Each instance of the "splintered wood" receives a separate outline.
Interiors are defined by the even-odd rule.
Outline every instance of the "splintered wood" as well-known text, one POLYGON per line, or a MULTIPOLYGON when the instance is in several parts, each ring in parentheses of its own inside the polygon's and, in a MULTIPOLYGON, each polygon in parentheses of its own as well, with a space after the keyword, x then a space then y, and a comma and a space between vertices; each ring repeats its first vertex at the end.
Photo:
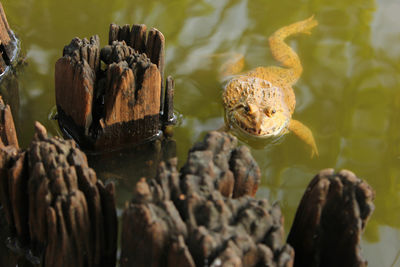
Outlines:
POLYGON ((282 214, 278 205, 270 205, 267 200, 257 200, 252 198, 257 190, 261 176, 259 168, 247 147, 237 147, 237 138, 225 133, 210 132, 203 141, 195 144, 189 153, 186 163, 178 173, 176 158, 159 165, 157 178, 153 179, 142 179, 137 183, 132 201, 126 206, 122 220, 121 255, 120 263, 122 267, 139 266, 274 266, 290 267, 293 263, 293 249, 284 242, 283 219, 282 214))
POLYGON ((100 50, 98 36, 92 36, 90 40, 74 38, 69 45, 64 48, 63 55, 56 63, 55 77, 56 99, 58 114, 58 122, 65 136, 74 138, 82 147, 97 150, 118 148, 127 144, 140 142, 157 135, 163 127, 173 122, 173 81, 171 77, 167 79, 165 89, 163 85, 164 61, 164 36, 157 29, 152 29, 147 33, 146 25, 120 26, 111 23, 109 35, 109 44, 100 50), (101 68, 101 61, 106 67, 101 68))
POLYGON ((2 4, 0 2, 0 74, 4 73, 7 68, 12 62, 15 58, 18 52, 18 42, 7 21, 6 15, 5 15, 2 4))
POLYGON ((139 266, 297 266, 321 267, 326 266, 367 266, 366 260, 362 258, 360 248, 361 235, 373 210, 374 191, 368 184, 355 176, 352 172, 345 170, 335 173, 330 169, 321 171, 310 183, 304 194, 296 214, 287 242, 284 241, 283 218, 279 205, 270 205, 267 200, 251 198, 256 192, 260 179, 260 171, 247 147, 236 147, 237 143, 236 139, 224 133, 212 132, 207 134, 203 141, 195 144, 189 152, 186 163, 178 173, 176 158, 160 165, 155 179, 142 179, 137 183, 132 200, 125 208, 122 221, 121 257, 120 263, 122 267, 139 266))
POLYGON ((34 265, 22 265, 19 261, 18 265, 25 266, 115 266, 117 246, 117 219, 115 203, 115 189, 112 183, 105 185, 96 177, 96 173, 88 166, 85 154, 77 148, 73 140, 66 141, 56 138, 49 138, 45 128, 36 122, 36 131, 34 139, 27 150, 20 151, 13 146, 0 147, 0 201, 9 229, 8 246, 20 258, 32 263, 34 265))

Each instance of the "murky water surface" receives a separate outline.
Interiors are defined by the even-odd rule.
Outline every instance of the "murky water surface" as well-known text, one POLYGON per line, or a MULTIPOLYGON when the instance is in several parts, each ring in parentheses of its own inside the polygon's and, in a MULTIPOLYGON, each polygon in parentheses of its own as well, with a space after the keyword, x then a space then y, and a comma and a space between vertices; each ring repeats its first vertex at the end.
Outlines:
MULTIPOLYGON (((304 67, 303 75, 295 87, 297 106, 293 117, 312 128, 320 153, 320 158, 310 159, 310 150, 293 135, 286 136, 282 143, 251 151, 262 169, 262 185, 257 196, 280 202, 286 219, 286 230, 290 226, 299 201, 309 181, 321 168, 350 169, 376 189, 376 208, 363 237, 363 253, 372 266, 400 266, 400 26, 400 2, 396 0, 342 0, 330 1, 308 0, 297 1, 225 0, 192 1, 186 0, 156 1, 55 0, 2 0, 10 25, 20 37, 28 65, 19 73, 20 100, 18 122, 19 135, 24 147, 30 142, 33 132, 33 122, 38 119, 56 136, 57 130, 48 117, 55 105, 54 86, 54 63, 61 56, 63 47, 74 37, 88 37, 98 33, 104 46, 107 42, 109 23, 128 24, 143 23, 161 30, 166 38, 166 73, 174 76, 176 83, 175 107, 181 116, 175 132, 176 148, 181 164, 185 161, 188 149, 208 131, 219 128, 224 123, 221 96, 222 89, 217 77, 225 53, 244 53, 247 69, 276 64, 268 50, 267 38, 276 29, 314 14, 320 23, 311 36, 297 36, 288 42, 298 52, 304 67)), ((119 180, 114 171, 106 169, 113 164, 102 163, 97 169, 102 177, 113 176, 123 185, 124 173, 139 176, 141 171, 134 172, 135 160, 122 155, 115 169, 123 170, 119 180)), ((135 181, 130 181, 127 192, 119 194, 119 204, 130 198, 128 193, 135 181)), ((149 167, 154 162, 145 159, 149 167)))

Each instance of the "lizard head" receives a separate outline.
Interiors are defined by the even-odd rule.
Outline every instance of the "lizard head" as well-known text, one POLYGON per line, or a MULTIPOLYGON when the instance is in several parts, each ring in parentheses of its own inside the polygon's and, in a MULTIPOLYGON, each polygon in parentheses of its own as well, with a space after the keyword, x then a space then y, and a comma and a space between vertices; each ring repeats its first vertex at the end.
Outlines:
POLYGON ((253 136, 260 137, 265 137, 276 136, 280 134, 287 126, 290 118, 288 118, 287 114, 280 109, 276 109, 275 107, 266 107, 262 108, 253 103, 245 103, 240 105, 229 111, 228 110, 227 116, 229 123, 235 128, 243 131, 253 136))
POLYGON ((258 78, 254 78, 242 80, 240 78, 228 84, 224 94, 224 98, 236 99, 236 101, 224 102, 232 105, 226 107, 226 115, 227 121, 232 128, 246 133, 254 137, 259 137, 263 138, 281 135, 287 127, 291 117, 290 113, 284 100, 283 94, 280 88, 274 87, 266 81, 258 78), (228 86, 234 86, 237 88, 231 90, 228 86), (240 97, 234 96, 235 93, 240 95, 240 97), (229 93, 234 93, 230 96, 228 96, 229 93))

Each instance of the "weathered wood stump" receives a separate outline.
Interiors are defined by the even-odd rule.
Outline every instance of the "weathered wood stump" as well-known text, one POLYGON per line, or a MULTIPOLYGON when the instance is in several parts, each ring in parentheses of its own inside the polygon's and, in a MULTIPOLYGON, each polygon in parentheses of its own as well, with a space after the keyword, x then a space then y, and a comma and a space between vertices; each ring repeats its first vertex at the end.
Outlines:
POLYGON ((256 191, 260 178, 259 169, 246 147, 236 147, 236 138, 222 133, 212 132, 206 136, 203 142, 198 143, 190 150, 187 162, 178 173, 176 159, 160 164, 156 179, 143 179, 137 183, 132 201, 126 206, 123 216, 121 255, 121 266, 294 266, 362 266, 366 266, 366 261, 361 257, 359 245, 361 234, 373 209, 374 193, 368 184, 357 178, 351 172, 344 170, 335 175, 332 169, 321 171, 308 186, 298 210, 286 245, 283 239, 282 215, 278 205, 269 205, 266 200, 256 200, 251 197, 256 191))
POLYGON ((117 224, 114 187, 112 183, 105 185, 96 178, 96 173, 88 166, 85 154, 79 150, 73 140, 64 141, 57 138, 48 138, 45 127, 36 122, 36 134, 29 148, 23 151, 19 151, 13 146, 0 146, 0 198, 12 237, 7 245, 16 253, 27 258, 30 262, 44 266, 115 266, 117 242, 117 224))
POLYGON ((56 99, 59 125, 65 136, 74 138, 82 147, 95 150, 114 149, 130 143, 137 143, 158 135, 163 127, 173 122, 173 80, 169 76, 166 82, 165 91, 163 86, 164 64, 164 38, 161 32, 152 28, 147 35, 146 25, 135 25, 130 29, 129 24, 122 27, 112 24, 110 30, 109 45, 100 49, 98 36, 92 36, 90 40, 75 38, 64 48, 63 57, 56 62, 55 81, 56 99))
POLYGON ((19 42, 8 24, 7 19, 2 5, 0 2, 0 80, 7 71, 13 62, 14 62, 18 55, 19 49, 19 42))
POLYGON ((293 249, 284 243, 284 237, 281 211, 277 205, 271 205, 265 200, 257 200, 249 196, 254 194, 260 180, 259 168, 246 147, 236 147, 237 143, 236 139, 224 133, 212 132, 200 143, 196 144, 189 153, 187 162, 179 174, 176 159, 160 165, 156 179, 142 179, 136 186, 133 199, 126 207, 123 216, 121 256, 121 266, 293 266, 293 249))
POLYGON ((188 182, 194 182, 193 186, 199 186, 203 184, 209 184, 211 191, 214 188, 221 192, 222 196, 237 198, 245 195, 254 196, 258 188, 260 182, 261 176, 259 167, 253 158, 248 148, 244 146, 237 147, 237 139, 231 135, 214 131, 207 134, 202 142, 197 143, 190 149, 186 164, 182 167, 181 172, 183 181, 188 182), (190 178, 194 175, 198 177, 199 183, 190 178))
MULTIPOLYGON (((369 186, 349 171, 344 170, 336 174, 330 169, 321 171, 310 183, 300 204, 286 245, 284 241, 283 218, 278 204, 271 205, 265 200, 257 200, 253 198, 260 181, 259 168, 246 147, 237 147, 237 139, 225 133, 212 132, 190 150, 186 164, 177 172, 177 158, 160 163, 155 179, 143 178, 136 184, 132 201, 126 205, 122 220, 121 266, 347 266, 366 266, 366 261, 361 257, 359 245, 361 235, 374 208, 373 204, 374 192, 369 186)), ((98 180, 94 171, 88 167, 86 157, 76 146, 73 140, 64 141, 56 138, 48 138, 45 128, 37 122, 35 138, 27 150, 19 150, 13 145, 15 134, 6 124, 12 125, 12 118, 9 108, 0 102, 0 226, 4 227, 4 217, 9 228, 0 230, 0 242, 7 238, 7 246, 14 254, 0 253, 0 264, 23 266, 39 265, 46 266, 116 266, 117 226, 114 184, 105 185, 98 180)))
POLYGON ((343 170, 338 173, 334 173, 333 169, 327 169, 320 172, 310 183, 305 193, 297 210, 294 222, 291 229, 287 242, 295 249, 295 266, 319 267, 340 266, 367 266, 367 262, 362 258, 359 245, 362 233, 371 214, 374 208, 373 201, 374 193, 371 187, 365 182, 356 177, 352 172, 343 170))

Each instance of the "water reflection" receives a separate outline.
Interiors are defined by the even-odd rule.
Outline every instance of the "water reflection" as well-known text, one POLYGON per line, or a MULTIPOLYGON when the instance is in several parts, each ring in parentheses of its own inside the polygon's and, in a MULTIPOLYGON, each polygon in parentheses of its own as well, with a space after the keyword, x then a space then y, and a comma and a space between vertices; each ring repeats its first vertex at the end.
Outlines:
POLYGON ((136 183, 142 177, 153 178, 156 176, 158 166, 161 161, 166 161, 176 156, 176 143, 174 139, 160 137, 150 142, 129 147, 129 146, 121 150, 109 153, 91 154, 87 154, 89 165, 96 170, 97 176, 99 178, 106 182, 112 181, 116 184, 117 194, 117 205, 124 208, 125 202, 130 201, 132 197, 132 193, 136 183))

